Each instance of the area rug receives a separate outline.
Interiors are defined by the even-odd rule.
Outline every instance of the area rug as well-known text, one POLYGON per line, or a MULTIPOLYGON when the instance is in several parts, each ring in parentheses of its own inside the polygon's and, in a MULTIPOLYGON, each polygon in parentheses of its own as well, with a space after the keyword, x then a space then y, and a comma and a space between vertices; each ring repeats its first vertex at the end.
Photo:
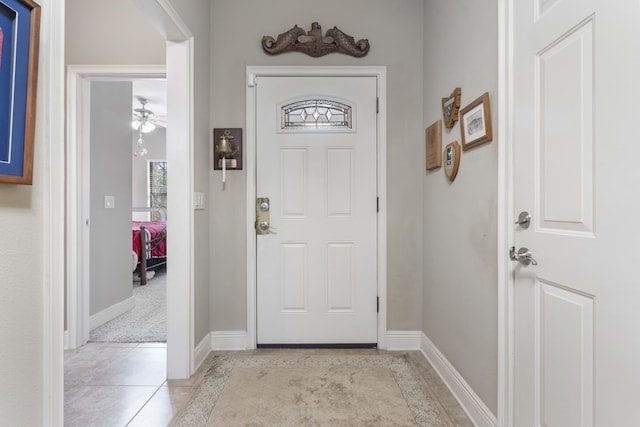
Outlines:
POLYGON ((291 351, 291 354, 222 354, 213 357, 205 374, 190 400, 170 425, 179 427, 238 426, 417 426, 450 427, 454 424, 415 369, 409 356, 404 354, 370 352, 366 354, 324 355, 320 352, 291 351))
POLYGON ((159 272, 143 286, 138 283, 133 283, 133 295, 134 305, 133 309, 90 331, 90 342, 112 342, 127 343, 150 342, 166 342, 166 272, 159 272))

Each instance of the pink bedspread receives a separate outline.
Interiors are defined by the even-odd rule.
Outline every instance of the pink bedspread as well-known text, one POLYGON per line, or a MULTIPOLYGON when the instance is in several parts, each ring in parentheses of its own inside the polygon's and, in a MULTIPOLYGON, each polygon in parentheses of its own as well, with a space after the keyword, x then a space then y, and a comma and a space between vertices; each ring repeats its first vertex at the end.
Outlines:
MULTIPOLYGON (((149 232, 152 240, 156 238, 161 233, 166 233, 165 229, 166 227, 166 222, 162 221, 155 221, 151 222, 147 221, 132 221, 132 240, 133 250, 140 260, 140 250, 141 246, 140 237, 140 226, 144 226, 149 232)), ((157 245, 153 248, 151 256, 153 258, 157 258, 166 257, 166 238, 162 238, 157 245)))

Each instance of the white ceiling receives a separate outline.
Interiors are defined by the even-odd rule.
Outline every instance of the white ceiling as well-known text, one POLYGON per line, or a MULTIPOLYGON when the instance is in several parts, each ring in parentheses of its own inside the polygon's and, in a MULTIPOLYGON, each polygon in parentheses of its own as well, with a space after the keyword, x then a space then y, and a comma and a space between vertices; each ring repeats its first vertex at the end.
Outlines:
POLYGON ((152 111, 159 120, 157 124, 164 125, 166 122, 166 79, 156 79, 147 79, 135 80, 132 82, 133 86, 133 108, 140 108, 141 106, 137 98, 140 97, 147 99, 146 109, 152 111))

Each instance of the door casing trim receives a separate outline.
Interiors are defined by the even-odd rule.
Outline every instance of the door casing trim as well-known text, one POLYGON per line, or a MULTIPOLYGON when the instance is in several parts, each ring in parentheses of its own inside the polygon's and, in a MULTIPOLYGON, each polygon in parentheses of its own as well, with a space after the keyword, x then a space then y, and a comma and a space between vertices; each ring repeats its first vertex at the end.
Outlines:
POLYGON ((513 350, 515 339, 514 312, 514 264, 506 256, 510 247, 514 241, 514 226, 515 216, 513 203, 514 197, 513 120, 514 115, 513 104, 513 0, 498 0, 498 142, 498 222, 497 251, 498 271, 498 344, 497 425, 501 427, 513 426, 515 421, 514 406, 514 393, 515 387, 513 350))
POLYGON ((66 210, 67 208, 66 243, 67 316, 68 348, 75 349, 85 345, 89 339, 90 327, 89 298, 89 253, 90 231, 84 224, 89 218, 89 163, 90 157, 89 130, 90 126, 89 122, 90 84, 94 81, 129 81, 145 78, 166 79, 166 67, 162 65, 150 66, 127 66, 97 65, 87 66, 67 65, 67 137, 66 160, 68 165, 66 174, 67 188, 66 210))
MULTIPOLYGON (((98 65, 84 66, 68 65, 67 70, 67 181, 66 258, 68 348, 73 349, 88 343, 90 328, 89 297, 89 229, 83 225, 88 218, 89 190, 87 186, 89 181, 89 116, 90 82, 95 81, 129 81, 146 78, 166 78, 167 66, 161 65, 134 66, 118 65, 98 65)), ((192 262, 188 259, 186 263, 177 263, 167 271, 169 282, 177 285, 168 288, 168 293, 180 295, 167 299, 167 371, 171 378, 187 378, 194 372, 193 329, 193 279, 184 280, 192 276, 192 262)), ((174 246, 192 246, 193 231, 191 226, 183 233, 176 233, 179 238, 171 242, 174 246)), ((186 132, 192 134, 190 121, 171 121, 171 132, 179 134, 186 132)), ((171 81, 167 80, 168 89, 182 94, 185 81, 179 77, 171 81)), ((173 151, 183 155, 184 146, 174 147, 167 144, 168 158, 177 158, 173 151)), ((175 217, 188 217, 192 215, 191 209, 172 209, 175 217)), ((173 188, 183 189, 186 183, 175 178, 169 185, 173 188)), ((193 172, 190 170, 176 176, 186 176, 191 189, 193 172)), ((173 64, 178 66, 183 62, 181 56, 176 56, 173 64)), ((176 100, 181 105, 190 104, 186 99, 176 100)), ((192 194, 177 189, 174 193, 192 194)), ((174 50, 176 43, 168 42, 174 50)), ((177 49, 191 51, 190 47, 177 49)), ((185 253, 176 249, 173 253, 185 253)), ((177 206, 190 206, 176 203, 177 206)))
POLYGON ((247 176, 246 209, 246 236, 247 318, 247 349, 255 349, 257 345, 257 275, 256 236, 254 227, 255 217, 256 177, 256 78, 263 76, 314 76, 337 77, 343 76, 358 77, 375 77, 377 82, 378 111, 377 120, 377 183, 379 202, 379 209, 377 221, 377 270, 379 305, 377 332, 378 348, 386 350, 387 318, 387 220, 386 159, 386 66, 345 67, 272 67, 248 66, 246 72, 247 81, 246 102, 246 166, 247 176))

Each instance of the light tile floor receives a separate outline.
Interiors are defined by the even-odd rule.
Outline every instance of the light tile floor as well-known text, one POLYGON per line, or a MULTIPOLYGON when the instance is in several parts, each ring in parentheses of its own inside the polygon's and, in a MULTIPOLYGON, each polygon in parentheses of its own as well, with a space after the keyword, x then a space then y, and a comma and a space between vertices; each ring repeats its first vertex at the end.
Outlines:
POLYGON ((121 343, 90 343, 78 349, 65 351, 65 387, 64 394, 65 426, 75 427, 162 426, 168 425, 172 417, 187 401, 194 385, 188 381, 184 381, 175 386, 166 382, 166 344, 162 343, 127 344, 121 343))
MULTIPOLYGON (((210 364, 213 353, 205 360, 199 370, 190 379, 166 381, 166 344, 89 343, 81 349, 65 351, 65 426, 72 427, 166 426, 188 401, 210 364)), ((418 372, 457 427, 469 427, 473 425, 439 376, 419 351, 409 352, 418 372)), ((310 351, 306 350, 253 350, 261 352, 310 351)), ((342 353, 360 352, 364 350, 335 350, 342 353)))

